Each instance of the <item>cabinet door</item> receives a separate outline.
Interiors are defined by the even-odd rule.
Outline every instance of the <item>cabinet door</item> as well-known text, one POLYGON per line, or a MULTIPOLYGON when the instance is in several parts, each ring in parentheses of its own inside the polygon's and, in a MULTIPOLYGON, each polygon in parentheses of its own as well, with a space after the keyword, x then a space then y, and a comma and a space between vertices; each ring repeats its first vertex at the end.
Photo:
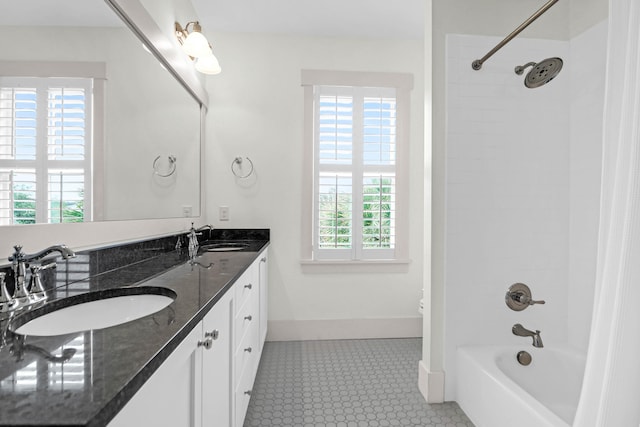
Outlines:
POLYGON ((116 416, 108 426, 113 427, 150 426, 165 427, 183 426, 188 427, 199 427, 201 423, 201 405, 200 407, 202 352, 199 348, 198 343, 202 337, 202 326, 200 322, 191 332, 116 416))
POLYGON ((231 371, 230 367, 231 339, 232 292, 228 292, 212 309, 203 320, 204 340, 211 339, 211 347, 203 349, 202 360, 202 426, 225 427, 230 426, 231 414, 231 371))

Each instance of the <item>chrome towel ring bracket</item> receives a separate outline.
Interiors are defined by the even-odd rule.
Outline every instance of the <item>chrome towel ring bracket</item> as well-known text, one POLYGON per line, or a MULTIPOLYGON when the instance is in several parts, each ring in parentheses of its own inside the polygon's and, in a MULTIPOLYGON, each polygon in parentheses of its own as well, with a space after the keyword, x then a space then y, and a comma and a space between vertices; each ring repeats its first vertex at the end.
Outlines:
POLYGON ((168 155, 168 161, 169 167, 167 173, 161 173, 159 170, 158 162, 161 158, 161 156, 156 157, 153 163, 154 174, 161 177, 168 177, 174 174, 176 170, 176 164, 177 160, 175 155, 168 155))
POLYGON ((248 168, 248 172, 243 173, 245 169, 243 165, 244 161, 242 157, 238 156, 233 161, 231 165, 231 170, 234 175, 239 178, 247 178, 252 175, 254 171, 254 167, 253 163, 250 158, 244 157, 249 164, 248 168))

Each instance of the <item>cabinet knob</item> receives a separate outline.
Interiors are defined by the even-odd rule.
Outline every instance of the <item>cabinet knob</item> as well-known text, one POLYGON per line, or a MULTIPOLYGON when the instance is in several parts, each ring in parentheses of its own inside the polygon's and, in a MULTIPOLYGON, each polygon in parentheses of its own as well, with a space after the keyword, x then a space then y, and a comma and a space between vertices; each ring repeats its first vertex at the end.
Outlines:
POLYGON ((207 338, 209 337, 213 339, 213 340, 217 340, 219 336, 219 332, 218 330, 214 330, 210 332, 205 332, 204 336, 207 338))
POLYGON ((244 351, 250 353, 252 352, 252 348, 250 347, 248 347, 244 349, 244 351))
POLYGON ((252 390, 248 390, 244 392, 245 395, 249 395, 249 397, 252 393, 252 390))
POLYGON ((266 264, 267 259, 268 258, 264 257, 262 258, 261 258, 260 262, 265 262, 266 264))
POLYGON ((252 316, 250 315, 246 316, 243 318, 248 321, 251 321, 252 320, 252 316))
POLYGON ((203 347, 207 350, 211 349, 213 345, 213 341, 211 338, 207 338, 203 341, 198 341, 197 345, 199 346, 197 347, 203 347))
POLYGON ((252 290, 252 284, 250 283, 246 285, 244 285, 244 288, 246 288, 250 290, 251 288, 252 290))

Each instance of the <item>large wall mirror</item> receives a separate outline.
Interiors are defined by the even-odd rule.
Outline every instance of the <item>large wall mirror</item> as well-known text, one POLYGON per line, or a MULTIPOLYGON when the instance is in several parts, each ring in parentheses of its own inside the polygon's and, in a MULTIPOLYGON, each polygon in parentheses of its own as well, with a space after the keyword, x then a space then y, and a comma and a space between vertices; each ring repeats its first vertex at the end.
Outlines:
POLYGON ((201 105, 143 44, 103 0, 21 0, 5 5, 0 16, 0 225, 170 218, 200 215, 200 193, 201 105))

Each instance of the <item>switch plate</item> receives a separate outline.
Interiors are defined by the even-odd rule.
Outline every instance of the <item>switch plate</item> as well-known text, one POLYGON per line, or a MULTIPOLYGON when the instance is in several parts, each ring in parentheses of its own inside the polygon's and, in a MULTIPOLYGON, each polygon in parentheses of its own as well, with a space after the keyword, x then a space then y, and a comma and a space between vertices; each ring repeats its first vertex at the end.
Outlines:
POLYGON ((229 219, 229 207, 225 206, 220 206, 219 209, 219 220, 222 221, 228 221, 229 219))
POLYGON ((192 215, 192 206, 188 205, 183 205, 182 208, 182 213, 184 217, 191 217, 192 215))

